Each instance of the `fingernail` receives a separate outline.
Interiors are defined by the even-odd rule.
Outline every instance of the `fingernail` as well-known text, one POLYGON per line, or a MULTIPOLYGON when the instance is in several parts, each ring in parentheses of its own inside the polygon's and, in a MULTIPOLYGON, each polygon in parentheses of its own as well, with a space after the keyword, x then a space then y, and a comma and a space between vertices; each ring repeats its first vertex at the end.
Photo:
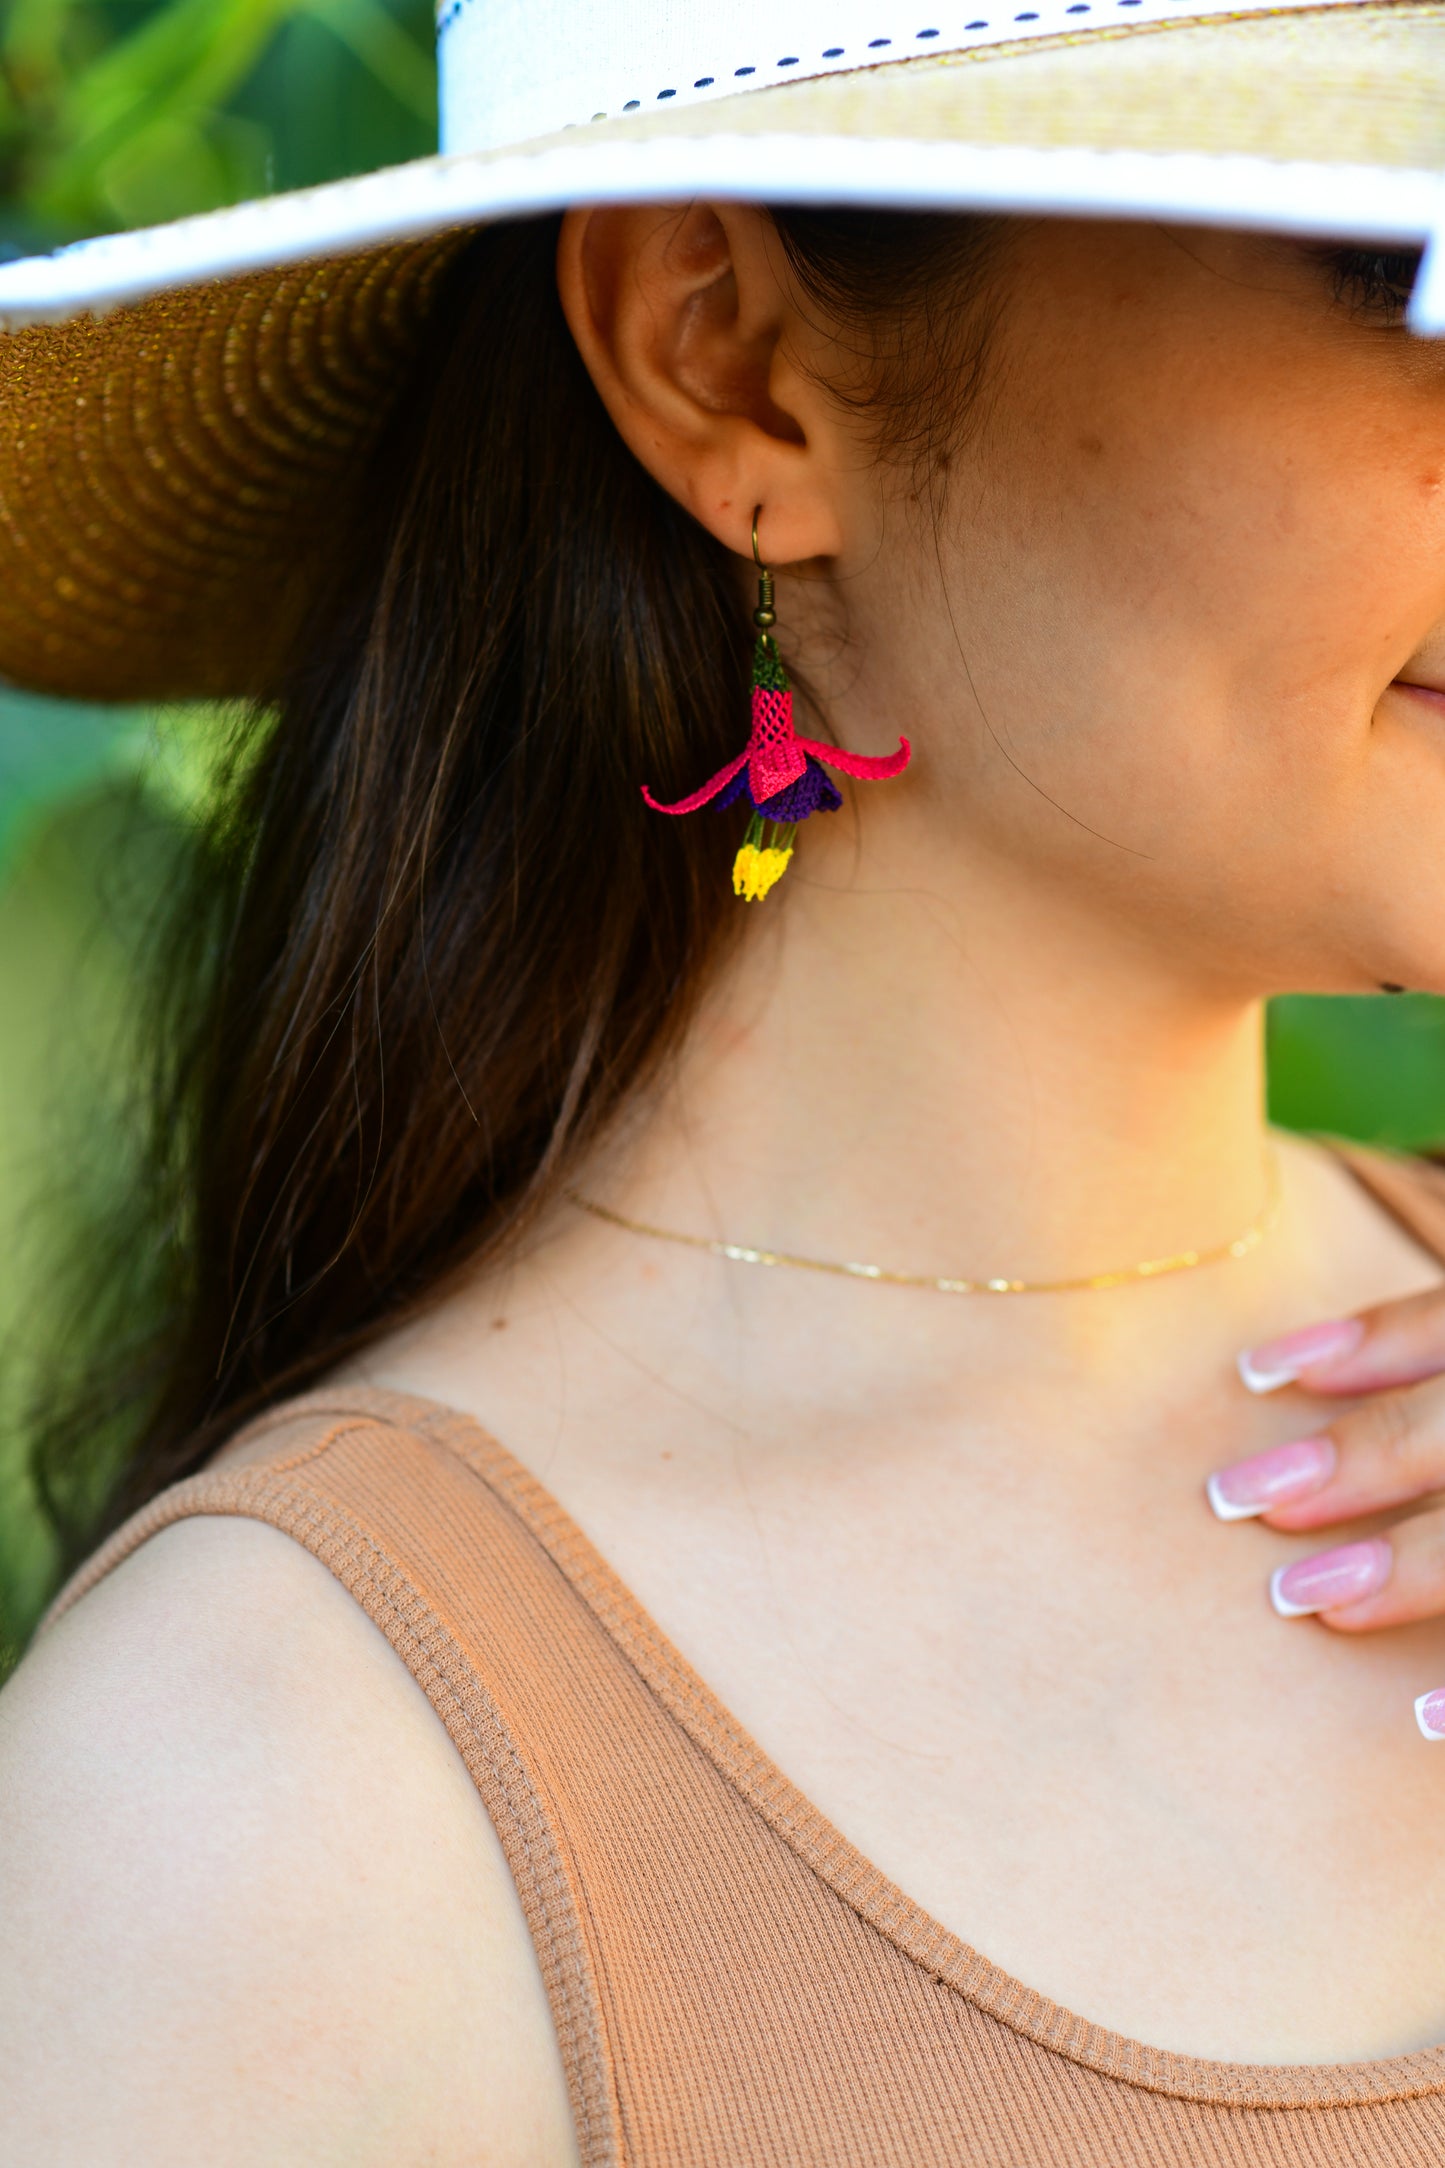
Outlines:
POLYGON ((1353 1603, 1373 1594, 1387 1583, 1393 1566, 1393 1552, 1387 1540, 1374 1538, 1305 1557, 1275 1571, 1270 1580, 1270 1596, 1274 1609, 1282 1618, 1294 1618, 1353 1603))
POLYGON ((1261 1395, 1295 1382, 1304 1369, 1351 1354, 1365 1337, 1365 1324, 1355 1317, 1319 1323, 1279 1337, 1242 1352, 1237 1359, 1240 1378, 1250 1391, 1261 1395))
POLYGON ((1445 1739, 1445 1689, 1436 1689, 1421 1695, 1415 1699, 1414 1708, 1416 1719, 1422 1735, 1429 1741, 1445 1739))
POLYGON ((1335 1472, 1336 1449, 1328 1436, 1313 1436, 1281 1445, 1217 1470, 1209 1476, 1206 1487, 1209 1503, 1219 1520, 1232 1521, 1263 1514, 1276 1506, 1310 1494, 1322 1487, 1335 1472))

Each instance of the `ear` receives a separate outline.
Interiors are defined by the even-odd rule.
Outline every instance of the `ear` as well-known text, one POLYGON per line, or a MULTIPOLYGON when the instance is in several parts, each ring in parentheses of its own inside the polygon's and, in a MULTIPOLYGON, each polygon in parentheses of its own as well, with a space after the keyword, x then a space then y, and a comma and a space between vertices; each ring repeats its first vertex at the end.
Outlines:
POLYGON ((762 507, 758 536, 765 563, 785 564, 837 555, 842 544, 840 480, 846 464, 841 413, 802 364, 820 339, 795 306, 777 233, 768 214, 750 206, 614 206, 571 211, 564 220, 558 254, 558 287, 569 326, 604 404, 627 445, 657 481, 729 549, 750 557, 753 510, 762 507))

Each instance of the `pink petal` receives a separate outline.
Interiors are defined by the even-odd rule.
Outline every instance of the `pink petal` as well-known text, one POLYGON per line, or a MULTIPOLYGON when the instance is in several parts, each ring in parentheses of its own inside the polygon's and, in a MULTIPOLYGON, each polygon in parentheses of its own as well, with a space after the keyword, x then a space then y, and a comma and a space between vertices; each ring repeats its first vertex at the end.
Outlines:
POLYGON ((647 785, 642 786, 642 795, 650 808, 671 815, 682 815, 698 809, 714 798, 747 763, 748 755, 746 750, 693 793, 681 800, 671 804, 664 804, 655 799, 647 785))
POLYGON ((752 726, 749 742, 749 785, 755 803, 760 804, 797 780, 806 771, 806 759, 793 729, 793 698, 790 690, 755 686, 752 695, 752 726))
POLYGON ((896 753, 882 756, 866 756, 850 753, 831 745, 799 737, 796 742, 825 765, 858 779, 873 780, 885 779, 896 775, 906 768, 911 758, 911 747, 907 738, 901 738, 896 753))
POLYGON ((778 740, 760 743, 755 738, 749 757, 749 782, 754 800, 759 803, 775 795, 800 777, 806 770, 806 757, 797 739, 790 735, 786 741, 778 740))

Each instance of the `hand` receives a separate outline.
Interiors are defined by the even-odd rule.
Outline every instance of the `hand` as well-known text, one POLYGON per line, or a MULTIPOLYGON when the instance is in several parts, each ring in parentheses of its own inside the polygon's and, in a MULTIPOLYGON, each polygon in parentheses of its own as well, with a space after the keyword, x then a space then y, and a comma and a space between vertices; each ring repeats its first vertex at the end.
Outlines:
MULTIPOLYGON (((1251 1392, 1264 1393, 1297 1383, 1315 1396, 1371 1396, 1311 1434, 1215 1471, 1206 1487, 1213 1510, 1223 1520, 1260 1517, 1282 1532, 1298 1533, 1350 1522, 1429 1499, 1438 1501, 1381 1534, 1318 1552, 1276 1570, 1270 1583, 1271 1600, 1281 1617, 1312 1615, 1337 1632, 1359 1633, 1445 1616, 1445 1288, 1298 1331, 1246 1352, 1238 1361, 1242 1379, 1251 1392)), ((1445 1687, 1419 1696, 1415 1714, 1426 1739, 1445 1739, 1445 1687)))

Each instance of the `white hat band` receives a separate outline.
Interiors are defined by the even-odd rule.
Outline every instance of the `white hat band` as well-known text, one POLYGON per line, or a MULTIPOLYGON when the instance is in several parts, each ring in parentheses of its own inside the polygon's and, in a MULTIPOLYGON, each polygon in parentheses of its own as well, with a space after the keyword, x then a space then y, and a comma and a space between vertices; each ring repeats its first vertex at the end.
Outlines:
POLYGON ((1354 4, 1354 0, 1001 0, 778 0, 742 5, 734 0, 474 0, 442 0, 437 18, 442 152, 491 151, 595 120, 677 104, 694 104, 749 89, 890 62, 1063 35, 1080 40, 1126 26, 1228 15, 1275 14, 1354 4))

